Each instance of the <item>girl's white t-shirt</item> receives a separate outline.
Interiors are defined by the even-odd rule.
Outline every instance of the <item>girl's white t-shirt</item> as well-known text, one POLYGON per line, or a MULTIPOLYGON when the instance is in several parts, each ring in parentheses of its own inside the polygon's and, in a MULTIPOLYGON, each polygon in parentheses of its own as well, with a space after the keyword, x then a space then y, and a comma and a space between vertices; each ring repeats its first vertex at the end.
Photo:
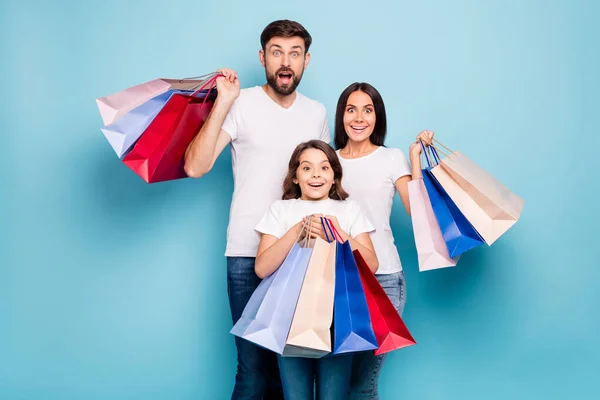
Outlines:
POLYGON ((368 220, 374 225, 375 231, 370 234, 379 263, 377 274, 389 274, 398 272, 402 270, 400 258, 394 242, 394 238, 390 225, 390 218, 393 201, 396 194, 395 181, 401 177, 412 173, 411 168, 403 152, 399 149, 393 148, 380 147, 373 152, 365 156, 354 159, 345 159, 338 154, 343 168, 342 186, 349 194, 349 199, 356 201, 364 212, 368 220))
POLYGON ((272 235, 279 239, 292 227, 296 224, 301 221, 303 217, 314 214, 332 215, 336 217, 339 223, 341 229, 354 238, 363 233, 368 233, 373 231, 374 227, 365 216, 357 202, 350 200, 341 201, 329 199, 317 201, 312 201, 297 199, 291 199, 289 200, 278 200, 273 203, 268 211, 263 217, 255 229, 259 233, 272 235))

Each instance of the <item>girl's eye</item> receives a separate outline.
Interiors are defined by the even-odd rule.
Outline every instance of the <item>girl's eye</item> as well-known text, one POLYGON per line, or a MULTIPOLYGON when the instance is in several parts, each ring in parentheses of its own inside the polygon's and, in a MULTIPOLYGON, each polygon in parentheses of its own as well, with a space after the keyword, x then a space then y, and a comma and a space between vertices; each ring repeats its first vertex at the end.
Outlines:
POLYGON ((310 170, 310 168, 306 166, 302 168, 304 169, 302 170, 306 171, 310 170))
POLYGON ((329 166, 323 166, 323 170, 329 170, 329 166))

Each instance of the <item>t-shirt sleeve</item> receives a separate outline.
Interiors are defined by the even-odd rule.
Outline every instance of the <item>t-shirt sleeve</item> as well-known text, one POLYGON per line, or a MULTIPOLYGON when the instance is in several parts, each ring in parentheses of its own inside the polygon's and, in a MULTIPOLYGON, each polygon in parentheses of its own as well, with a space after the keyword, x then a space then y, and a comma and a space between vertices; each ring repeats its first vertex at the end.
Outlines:
POLYGON ((375 229, 371 223, 362 211, 359 205, 355 202, 351 200, 347 200, 348 202, 347 208, 348 218, 350 222, 349 230, 348 234, 353 238, 355 238, 359 235, 363 233, 369 233, 375 231, 375 229))
POLYGON ((274 202, 255 228, 257 232, 274 236, 279 239, 286 233, 283 224, 283 215, 280 201, 274 202))
POLYGON ((392 160, 392 165, 391 169, 392 173, 392 182, 395 183, 397 179, 404 176, 412 174, 411 168, 409 163, 402 150, 398 149, 394 149, 392 160))
POLYGON ((331 136, 327 118, 327 114, 324 108, 323 113, 323 123, 320 135, 320 140, 321 140, 327 143, 331 143, 331 136))
POLYGON ((226 116, 222 126, 222 130, 224 130, 230 137, 233 142, 238 136, 238 125, 239 117, 238 112, 239 114, 238 107, 240 98, 238 97, 233 104, 230 109, 226 116))

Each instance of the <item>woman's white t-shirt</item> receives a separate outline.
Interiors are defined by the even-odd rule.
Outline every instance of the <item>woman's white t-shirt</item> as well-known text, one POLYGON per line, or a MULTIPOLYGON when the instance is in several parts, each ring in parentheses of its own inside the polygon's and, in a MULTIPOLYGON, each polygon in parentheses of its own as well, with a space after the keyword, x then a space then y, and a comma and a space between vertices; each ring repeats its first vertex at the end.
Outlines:
POLYGON ((259 233, 272 235, 279 239, 292 227, 296 224, 301 221, 303 217, 314 214, 332 215, 336 217, 341 228, 353 238, 363 233, 368 233, 373 231, 374 227, 365 216, 357 202, 350 200, 341 201, 329 199, 317 201, 312 201, 297 199, 292 199, 288 200, 278 200, 273 203, 268 211, 263 217, 255 229, 259 233))
POLYGON ((390 274, 403 270, 390 225, 390 218, 393 201, 396 194, 395 181, 401 177, 411 174, 411 168, 404 154, 400 149, 380 147, 373 152, 363 157, 352 159, 344 159, 337 150, 343 169, 342 187, 349 193, 349 198, 359 203, 368 220, 375 226, 375 232, 370 234, 379 263, 377 274, 390 274))

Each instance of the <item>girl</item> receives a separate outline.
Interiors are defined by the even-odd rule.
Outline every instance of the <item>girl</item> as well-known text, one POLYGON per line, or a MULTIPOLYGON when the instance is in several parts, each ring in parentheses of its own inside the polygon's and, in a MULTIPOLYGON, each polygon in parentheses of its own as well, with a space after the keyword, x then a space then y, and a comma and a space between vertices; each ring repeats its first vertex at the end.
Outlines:
MULTIPOLYGON (((413 179, 422 179, 420 159, 421 148, 420 139, 429 146, 433 138, 433 132, 423 131, 417 136, 417 141, 411 145, 409 151, 412 169, 401 149, 384 147, 386 132, 386 116, 385 107, 380 93, 368 83, 353 83, 343 91, 338 101, 335 119, 335 144, 344 172, 344 186, 350 191, 352 199, 358 202, 369 221, 373 223, 375 231, 371 236, 380 265, 376 276, 401 316, 406 300, 406 293, 404 275, 390 225, 390 217, 394 197, 397 191, 409 216, 408 182, 413 179)), ((385 355, 375 357, 372 352, 355 353, 352 368, 350 390, 350 399, 378 399, 378 379, 385 359, 385 355)))
MULTIPOLYGON (((312 215, 316 217, 311 219, 311 237, 327 238, 319 217, 325 217, 330 219, 344 241, 348 240, 353 250, 358 249, 372 269, 376 271, 378 263, 369 234, 374 229, 355 201, 345 200, 348 196, 342 187, 342 169, 338 158, 332 147, 320 140, 313 140, 298 145, 290 158, 288 173, 283 184, 283 200, 276 201, 256 227, 261 236, 255 266, 256 274, 262 278, 269 276, 280 266, 291 249, 304 226, 307 216, 312 215)), ((352 355, 340 355, 317 359, 286 357, 279 357, 279 363, 284 395, 287 400, 312 400, 316 389, 317 399, 344 399, 348 389, 352 355)))

